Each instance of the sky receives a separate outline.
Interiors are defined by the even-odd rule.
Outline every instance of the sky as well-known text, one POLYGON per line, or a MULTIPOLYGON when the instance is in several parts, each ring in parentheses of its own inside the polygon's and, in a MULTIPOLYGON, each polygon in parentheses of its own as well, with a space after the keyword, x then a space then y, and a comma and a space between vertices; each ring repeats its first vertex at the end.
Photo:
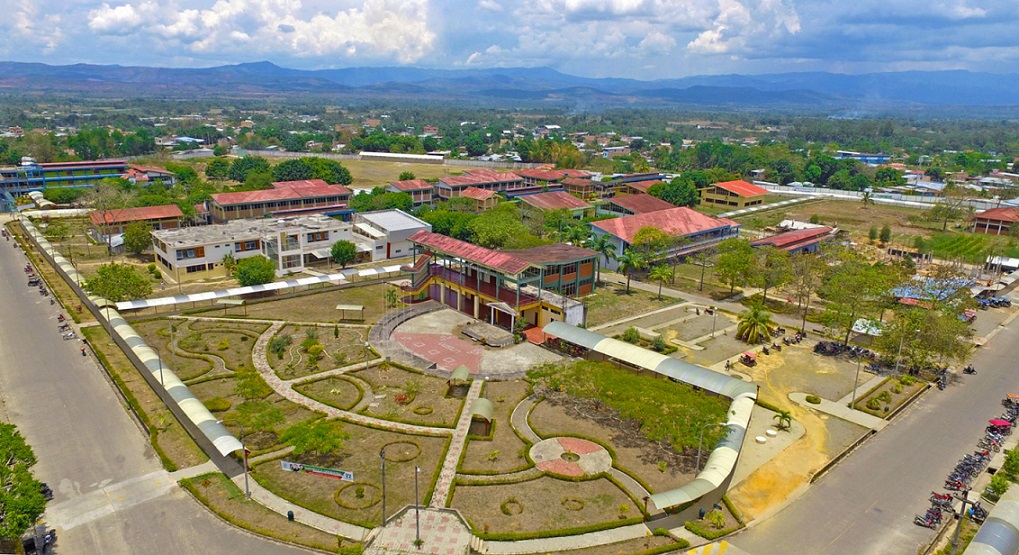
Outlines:
POLYGON ((1019 34, 1015 27, 1015 0, 324 0, 1 0, 6 16, 0 19, 0 60, 62 65, 80 63, 168 67, 206 67, 267 60, 283 67, 306 69, 387 66, 442 68, 550 67, 568 74, 589 77, 622 77, 646 80, 708 74, 750 74, 795 71, 825 71, 850 74, 887 71, 962 69, 1002 73, 1019 71, 1019 34))

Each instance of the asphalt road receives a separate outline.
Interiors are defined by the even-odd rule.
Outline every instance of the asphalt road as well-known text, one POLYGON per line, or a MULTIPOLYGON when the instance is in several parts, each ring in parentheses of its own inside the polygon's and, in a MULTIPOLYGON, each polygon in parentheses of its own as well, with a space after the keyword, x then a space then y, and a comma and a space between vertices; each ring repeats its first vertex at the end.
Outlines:
POLYGON ((37 478, 50 484, 55 496, 44 516, 59 531, 56 553, 149 554, 228 553, 299 554, 307 551, 267 541, 225 524, 180 489, 165 473, 140 426, 134 421, 91 356, 81 357, 79 341, 63 341, 58 333, 56 317, 60 310, 26 284, 23 252, 12 247, 13 241, 0 241, 0 411, 5 419, 16 424, 33 448, 39 460, 34 470, 37 478))
POLYGON ((978 375, 961 377, 944 391, 933 389, 808 490, 780 512, 730 539, 731 543, 755 555, 784 554, 820 554, 833 555, 894 554, 915 555, 919 546, 933 539, 933 531, 914 525, 913 517, 926 511, 931 490, 942 492, 944 479, 962 456, 974 450, 988 420, 1002 414, 1001 399, 1009 392, 1019 392, 1019 375, 1013 370, 1019 357, 1019 324, 1018 320, 997 334, 990 343, 976 352, 972 362, 978 371, 978 375))

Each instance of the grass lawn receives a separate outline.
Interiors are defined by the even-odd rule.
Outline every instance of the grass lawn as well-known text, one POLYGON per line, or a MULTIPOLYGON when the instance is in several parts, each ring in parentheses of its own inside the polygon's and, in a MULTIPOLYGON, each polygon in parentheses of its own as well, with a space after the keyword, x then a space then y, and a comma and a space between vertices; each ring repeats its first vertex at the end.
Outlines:
POLYGON ((282 379, 291 379, 309 375, 322 371, 363 361, 372 356, 364 347, 368 332, 365 328, 341 326, 299 326, 289 325, 282 328, 276 336, 290 335, 292 343, 284 350, 282 358, 271 352, 266 353, 271 367, 282 379), (324 354, 314 362, 300 344, 308 337, 308 330, 315 334, 318 341, 324 348, 324 354))
POLYGON ((570 555, 638 555, 652 550, 656 553, 677 553, 688 548, 690 544, 683 542, 677 542, 667 536, 653 536, 593 547, 568 551, 570 555), (667 548, 672 545, 672 549, 667 548))
MULTIPOLYGON (((269 430, 256 431, 245 429, 245 445, 256 455, 273 451, 283 447, 278 440, 278 434, 289 426, 308 419, 318 417, 315 412, 301 405, 288 400, 272 391, 265 397, 253 402, 266 402, 269 406, 279 409, 285 421, 269 430)), ((225 410, 219 410, 212 412, 216 417, 222 419, 231 432, 239 437, 240 429, 234 417, 233 411, 246 400, 235 391, 238 380, 233 376, 224 376, 188 385, 197 398, 208 406, 214 398, 221 404, 224 399, 230 406, 225 410)))
MULTIPOLYGON (((214 367, 213 359, 207 355, 191 353, 179 348, 173 354, 169 347, 171 336, 169 328, 170 322, 166 319, 154 319, 152 320, 142 320, 131 322, 132 327, 138 332, 149 346, 155 348, 180 379, 186 382, 203 376, 211 371, 214 367)), ((176 329, 174 336, 175 340, 189 333, 187 322, 175 321, 176 329)))
POLYGON ((212 473, 193 478, 181 480, 181 485, 218 515, 234 525, 258 534, 319 550, 333 552, 337 549, 337 539, 334 535, 297 522, 288 521, 285 517, 253 501, 244 499, 244 493, 222 473, 212 473))
POLYGON ((247 318, 277 320, 292 322, 309 322, 330 323, 337 322, 341 315, 335 307, 340 304, 355 304, 364 306, 364 325, 374 324, 387 311, 384 295, 385 291, 393 286, 385 284, 373 284, 340 288, 340 289, 251 304, 247 308, 247 318))
POLYGON ((625 290, 625 285, 618 285, 611 283, 606 283, 597 288, 596 292, 581 299, 588 309, 587 327, 600 325, 623 317, 653 310, 675 304, 680 301, 667 297, 658 300, 655 294, 631 288, 628 295, 625 290))
POLYGON ((368 369, 350 373, 350 375, 361 379, 370 384, 376 399, 364 412, 368 415, 428 426, 454 427, 465 400, 458 398, 449 398, 445 396, 447 390, 446 379, 424 374, 415 373, 392 366, 384 369, 378 365, 373 365, 368 369), (400 398, 405 398, 406 402, 401 402, 400 398))
POLYGON ((520 380, 488 383, 483 396, 493 402, 493 410, 494 430, 491 439, 469 439, 459 468, 459 472, 485 474, 511 472, 528 468, 529 464, 524 456, 524 450, 529 446, 514 433, 510 423, 510 417, 519 402, 529 394, 530 384, 520 380))
POLYGON ((227 331, 215 329, 211 330, 196 330, 181 334, 176 341, 179 349, 192 354, 213 356, 222 359, 227 369, 234 371, 254 370, 251 355, 252 347, 259 334, 252 331, 227 331))
POLYGON ((876 388, 857 399, 855 408, 879 417, 884 418, 926 385, 923 381, 916 381, 910 385, 902 385, 897 378, 889 378, 876 388), (876 408, 867 407, 867 403, 872 399, 876 399, 876 408), (888 412, 884 411, 885 407, 888 407, 888 412))
POLYGON ((297 505, 331 517, 371 527, 381 522, 381 472, 379 452, 386 446, 387 511, 391 515, 404 506, 414 504, 414 468, 420 466, 419 486, 422 504, 427 505, 448 444, 448 438, 412 436, 344 423, 344 429, 350 436, 337 455, 326 457, 287 455, 285 460, 355 472, 355 480, 353 484, 319 476, 282 471, 278 461, 269 461, 255 466, 251 474, 260 484, 297 505), (355 494, 357 485, 364 487, 364 496, 358 499, 355 494), (340 491, 350 484, 349 491, 340 491), (346 506, 337 503, 337 496, 346 506))
POLYGON ((82 327, 82 334, 88 341, 90 346, 110 371, 119 388, 124 392, 129 401, 148 423, 152 435, 151 440, 164 459, 164 465, 169 470, 194 466, 205 462, 208 458, 174 417, 166 409, 160 397, 148 384, 102 327, 98 326, 82 327))
POLYGON ((1019 243, 1015 238, 1004 236, 998 236, 960 231, 941 232, 934 233, 932 238, 924 242, 924 251, 933 252, 935 257, 950 260, 956 260, 960 259, 970 262, 980 263, 994 251, 998 256, 1012 257, 1019 256, 1019 243))
POLYGON ((342 410, 351 410, 360 400, 364 393, 352 380, 341 376, 331 376, 310 382, 306 382, 293 387, 296 391, 312 399, 342 410))
POLYGON ((537 479, 518 483, 496 485, 456 486, 451 506, 462 513, 476 531, 484 533, 511 533, 544 532, 608 522, 639 516, 640 510, 625 493, 609 480, 602 478, 579 482, 565 481, 546 476, 537 479))
MULTIPOLYGON (((528 377, 534 381, 536 391, 559 392, 575 397, 595 400, 606 407, 619 411, 621 418, 635 420, 639 425, 640 433, 652 441, 666 441, 678 451, 688 448, 696 448, 703 423, 721 421, 728 410, 729 399, 697 391, 685 384, 621 369, 610 363, 585 361, 577 361, 567 365, 550 364, 537 367, 528 372, 528 377)), ((709 438, 716 442, 721 436, 709 438)))

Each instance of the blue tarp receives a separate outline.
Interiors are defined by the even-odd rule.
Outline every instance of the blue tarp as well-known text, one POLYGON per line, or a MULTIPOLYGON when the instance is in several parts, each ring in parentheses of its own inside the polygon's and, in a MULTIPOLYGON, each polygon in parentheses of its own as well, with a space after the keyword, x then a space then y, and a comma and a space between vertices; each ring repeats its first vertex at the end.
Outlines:
POLYGON ((908 298, 922 300, 943 300, 950 297, 962 288, 968 288, 974 281, 970 279, 964 278, 939 279, 920 277, 916 277, 908 284, 896 288, 891 291, 892 295, 899 298, 908 298))

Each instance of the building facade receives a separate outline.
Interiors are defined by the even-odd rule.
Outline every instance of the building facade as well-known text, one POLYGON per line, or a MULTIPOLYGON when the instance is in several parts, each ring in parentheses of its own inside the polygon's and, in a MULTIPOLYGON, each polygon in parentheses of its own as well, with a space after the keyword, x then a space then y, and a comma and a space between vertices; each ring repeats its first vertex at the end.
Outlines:
MULTIPOLYGON (((595 221, 590 224, 595 235, 606 235, 611 243, 615 245, 615 252, 618 256, 632 247, 635 235, 643 228, 648 227, 656 228, 672 238, 683 238, 685 241, 678 241, 661 255, 663 259, 686 256, 715 245, 724 239, 739 236, 740 223, 723 218, 713 218, 685 207, 675 208, 605 220, 595 221)), ((606 265, 606 269, 615 270, 619 267, 618 261, 612 259, 606 265)))
POLYGON ((410 179, 412 180, 391 181, 385 190, 398 193, 402 192, 409 194, 411 197, 415 208, 422 205, 429 205, 433 202, 435 190, 435 184, 426 181, 422 179, 410 179))
POLYGON ((1013 207, 999 207, 979 213, 969 219, 972 223, 971 232, 998 235, 1007 235, 1019 221, 1019 208, 1013 207))
POLYGON ((701 191, 701 204, 723 206, 734 209, 741 209, 762 204, 768 191, 758 186, 741 180, 715 183, 701 191))
POLYGON ((234 220, 280 216, 281 217, 317 213, 340 216, 346 219, 354 212, 347 207, 351 190, 343 185, 330 185, 320 179, 298 181, 273 182, 273 189, 213 194, 206 204, 211 223, 222 223, 234 220))
POLYGON ((360 244, 366 246, 365 250, 371 253, 370 260, 375 261, 412 256, 414 245, 410 240, 411 236, 420 231, 431 231, 431 224, 397 209, 354 214, 352 231, 360 244))
POLYGON ((348 240, 356 243, 351 224, 318 214, 275 220, 235 220, 224 224, 154 231, 152 233, 155 261, 160 270, 179 282, 226 277, 227 273, 223 257, 231 256, 235 261, 259 255, 265 256, 275 263, 277 277, 301 271, 314 263, 328 264, 332 245, 339 240, 348 240))
POLYGON ((105 160, 78 162, 46 163, 38 163, 26 157, 19 166, 6 167, 0 168, 0 190, 16 195, 24 194, 31 190, 43 190, 49 187, 91 187, 103 179, 123 177, 129 166, 125 160, 105 160))

